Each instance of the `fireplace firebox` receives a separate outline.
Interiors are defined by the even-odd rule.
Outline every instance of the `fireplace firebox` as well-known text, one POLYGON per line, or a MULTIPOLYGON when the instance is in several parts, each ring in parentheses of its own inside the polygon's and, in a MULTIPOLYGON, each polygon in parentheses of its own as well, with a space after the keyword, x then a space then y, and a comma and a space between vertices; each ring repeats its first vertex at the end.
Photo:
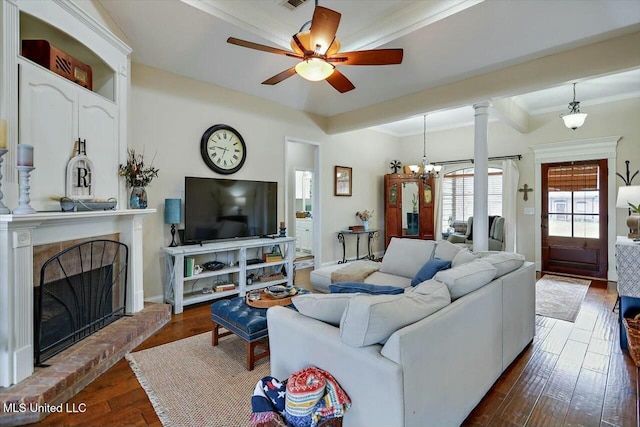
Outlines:
POLYGON ((77 244, 58 253, 45 262, 40 272, 40 286, 34 286, 34 313, 35 363, 39 366, 45 366, 43 362, 65 349, 85 338, 125 315, 127 284, 128 246, 117 241, 100 239, 77 244))

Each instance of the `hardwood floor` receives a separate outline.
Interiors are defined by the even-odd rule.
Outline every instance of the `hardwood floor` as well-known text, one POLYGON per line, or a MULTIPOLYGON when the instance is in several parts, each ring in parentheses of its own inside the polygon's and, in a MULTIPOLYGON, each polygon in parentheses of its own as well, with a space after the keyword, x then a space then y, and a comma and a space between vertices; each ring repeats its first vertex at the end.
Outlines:
MULTIPOLYGON (((533 341, 504 373, 462 425, 469 426, 603 426, 637 426, 636 404, 637 400, 636 369, 629 356, 620 352, 617 313, 611 312, 617 296, 614 287, 607 289, 607 282, 594 281, 590 287, 579 315, 575 323, 540 317, 536 320, 536 335, 533 341)), ((146 395, 126 361, 122 360, 71 399, 68 403, 86 404, 86 412, 73 414, 52 414, 37 425, 62 426, 157 426, 161 425, 146 395)), ((186 307, 184 313, 174 316, 169 324, 138 347, 136 351, 210 331, 209 303, 186 307)), ((299 270, 296 277, 296 284, 308 287, 308 270, 299 270)))

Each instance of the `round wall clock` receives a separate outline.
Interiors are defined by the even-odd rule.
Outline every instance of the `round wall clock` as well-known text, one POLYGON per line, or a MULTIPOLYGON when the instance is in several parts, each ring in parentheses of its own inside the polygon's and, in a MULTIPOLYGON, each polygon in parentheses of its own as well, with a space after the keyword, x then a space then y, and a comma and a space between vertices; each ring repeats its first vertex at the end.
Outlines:
POLYGON ((204 132, 201 141, 201 154, 203 159, 209 168, 218 173, 223 174, 232 174, 241 169, 246 159, 247 152, 245 143, 240 133, 228 125, 219 124, 211 127, 204 132))

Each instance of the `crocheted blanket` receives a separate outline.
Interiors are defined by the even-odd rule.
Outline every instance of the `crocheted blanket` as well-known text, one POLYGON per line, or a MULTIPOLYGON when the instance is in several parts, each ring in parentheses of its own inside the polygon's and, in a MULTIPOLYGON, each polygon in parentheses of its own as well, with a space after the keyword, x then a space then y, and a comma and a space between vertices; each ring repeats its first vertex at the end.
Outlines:
POLYGON ((265 377, 257 383, 251 398, 252 412, 250 419, 251 424, 255 426, 268 424, 273 426, 316 427, 320 422, 334 418, 342 417, 351 405, 350 399, 331 374, 318 368, 312 366, 291 374, 288 380, 281 382, 272 377, 265 377))
POLYGON ((331 374, 318 368, 311 366, 292 374, 287 381, 286 390, 285 415, 287 422, 295 427, 301 427, 305 426, 316 427, 320 421, 343 416, 351 405, 350 399, 331 374))
POLYGON ((331 273, 331 283, 348 282, 362 282, 371 274, 379 270, 381 263, 367 260, 359 260, 350 263, 336 270, 331 273))

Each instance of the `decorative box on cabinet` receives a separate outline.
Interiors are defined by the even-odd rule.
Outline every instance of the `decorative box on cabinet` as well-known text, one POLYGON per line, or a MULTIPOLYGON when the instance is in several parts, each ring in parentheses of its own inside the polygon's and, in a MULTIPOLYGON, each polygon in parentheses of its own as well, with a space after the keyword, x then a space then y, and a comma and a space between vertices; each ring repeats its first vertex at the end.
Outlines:
POLYGON ((295 238, 286 237, 284 238, 266 238, 228 241, 186 246, 166 247, 162 249, 165 255, 165 274, 164 301, 171 304, 174 308, 174 314, 183 313, 183 306, 211 300, 233 295, 243 296, 249 291, 277 284, 286 284, 293 287, 293 262, 295 258, 295 238), (227 266, 213 271, 205 270, 201 273, 185 277, 185 258, 196 258, 195 264, 201 265, 205 262, 216 260, 222 262, 227 266), (276 277, 269 281, 261 281, 247 280, 249 275, 270 272, 284 265, 288 274, 283 277, 276 277), (273 246, 279 246, 284 259, 273 262, 248 262, 248 260, 262 259, 262 253, 271 253, 273 246), (204 293, 203 288, 215 289, 216 281, 224 275, 227 282, 236 283, 235 289, 220 292, 204 293))
POLYGON ((385 244, 388 245, 392 237, 398 237, 428 239, 434 239, 434 208, 433 204, 434 196, 434 183, 432 178, 424 181, 411 175, 403 174, 386 174, 385 181, 385 244))

